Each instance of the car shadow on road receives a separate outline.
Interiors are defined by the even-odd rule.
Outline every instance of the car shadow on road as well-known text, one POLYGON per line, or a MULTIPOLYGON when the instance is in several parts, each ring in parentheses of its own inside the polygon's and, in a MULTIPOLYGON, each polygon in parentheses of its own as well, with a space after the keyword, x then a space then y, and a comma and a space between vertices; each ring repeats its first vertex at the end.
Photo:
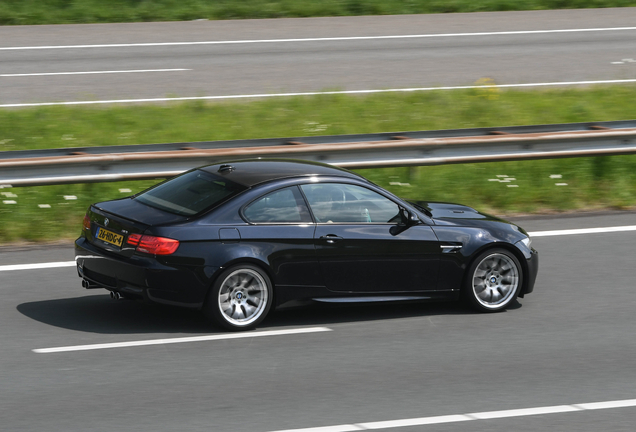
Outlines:
MULTIPOLYGON (((309 303, 302 306, 277 310, 270 314, 263 324, 269 327, 299 326, 310 325, 325 325, 343 323, 401 319, 447 315, 470 315, 478 313, 467 307, 463 303, 452 301, 400 301, 398 302, 359 303, 309 303)), ((517 307, 513 304, 511 308, 517 307)))
POLYGON ((216 329, 207 323, 201 313, 191 309, 172 307, 132 300, 113 300, 106 294, 23 303, 17 306, 17 310, 25 316, 48 325, 78 331, 107 334, 158 333, 185 333, 189 334, 208 333, 216 329))
MULTIPOLYGON (((18 305, 17 310, 24 315, 36 321, 49 325, 76 331, 106 334, 128 334, 159 333, 200 334, 221 333, 225 331, 208 322, 200 311, 195 310, 147 303, 142 301, 128 300, 113 301, 108 295, 92 295, 73 298, 59 299, 25 303, 18 305)), ((311 302, 290 306, 271 312, 258 329, 322 325, 383 320, 388 320, 445 315, 477 314, 459 302, 421 302, 396 302, 356 304, 328 304, 311 302)), ((516 301, 509 309, 515 309, 522 306, 516 301)))

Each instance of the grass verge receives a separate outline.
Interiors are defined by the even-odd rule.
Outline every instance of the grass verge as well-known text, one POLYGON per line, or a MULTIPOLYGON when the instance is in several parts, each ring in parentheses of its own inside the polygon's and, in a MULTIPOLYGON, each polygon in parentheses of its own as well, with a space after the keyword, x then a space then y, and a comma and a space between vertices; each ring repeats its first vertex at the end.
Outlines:
MULTIPOLYGON (((537 91, 499 91, 490 87, 463 91, 402 94, 379 94, 363 96, 328 95, 236 103, 207 104, 200 102, 160 106, 78 108, 58 107, 0 111, 0 150, 5 150, 214 140, 463 128, 632 119, 636 118, 636 86, 614 86, 585 89, 556 89, 537 91)), ((373 181, 405 198, 461 202, 496 214, 527 213, 615 208, 631 208, 636 205, 636 156, 601 157, 373 170, 358 171, 373 181)), ((0 189, 0 242, 43 241, 74 238, 79 231, 83 214, 90 203, 125 196, 143 190, 154 182, 137 182, 92 184, 0 189)))
POLYGON ((622 7, 636 6, 636 1, 632 0, 220 0, 216 1, 200 0, 113 0, 105 2, 101 0, 0 0, 0 25, 136 22, 163 21, 175 21, 201 19, 219 20, 226 19, 343 16, 469 12, 588 8, 622 7))

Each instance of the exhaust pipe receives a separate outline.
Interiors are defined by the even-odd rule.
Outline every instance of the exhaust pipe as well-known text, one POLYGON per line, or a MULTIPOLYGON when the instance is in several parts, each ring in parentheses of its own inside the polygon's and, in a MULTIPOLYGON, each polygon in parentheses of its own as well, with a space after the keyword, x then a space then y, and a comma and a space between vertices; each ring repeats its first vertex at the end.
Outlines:
POLYGON ((83 288, 88 289, 92 289, 101 288, 101 286, 93 283, 83 278, 81 283, 83 288))
POLYGON ((120 294, 121 293, 115 291, 111 291, 110 293, 110 297, 115 300, 120 300, 125 298, 120 294))

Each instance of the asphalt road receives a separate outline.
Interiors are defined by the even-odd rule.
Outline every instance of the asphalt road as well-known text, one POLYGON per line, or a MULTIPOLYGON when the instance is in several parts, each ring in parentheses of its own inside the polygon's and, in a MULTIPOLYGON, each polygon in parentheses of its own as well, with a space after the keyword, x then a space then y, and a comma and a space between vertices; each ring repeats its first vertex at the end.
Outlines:
MULTIPOLYGON (((83 290, 73 268, 0 271, 0 417, 3 431, 22 431, 274 431, 470 413, 632 399, 636 398, 636 318, 633 274, 636 231, 534 238, 534 245, 540 252, 540 271, 535 290, 507 313, 478 315, 454 303, 420 303, 341 307, 314 305, 274 312, 257 331, 327 328, 325 332, 55 353, 35 353, 40 348, 223 334, 187 310, 110 299, 104 292, 83 290)), ((387 427, 386 431, 577 431, 634 431, 636 407, 617 408, 457 422, 414 427, 387 427)), ((635 225, 636 212, 521 220, 522 226, 531 231, 635 225)), ((0 251, 0 265, 73 260, 71 246, 0 251)), ((326 432, 355 429, 338 427, 322 429, 326 432)))
POLYGON ((158 23, 0 27, 0 105, 49 102, 117 100, 267 94, 332 90, 360 90, 473 85, 479 79, 490 79, 499 84, 519 84, 636 79, 636 8, 396 16, 158 23), (421 36, 407 39, 404 35, 421 36))

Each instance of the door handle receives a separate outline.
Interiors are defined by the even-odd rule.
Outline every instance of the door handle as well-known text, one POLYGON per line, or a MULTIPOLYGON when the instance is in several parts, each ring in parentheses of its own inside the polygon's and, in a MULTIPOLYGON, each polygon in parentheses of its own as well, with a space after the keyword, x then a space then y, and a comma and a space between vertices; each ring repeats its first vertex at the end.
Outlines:
POLYGON ((336 235, 330 234, 323 236, 320 237, 321 240, 326 240, 327 243, 332 244, 333 244, 343 239, 342 237, 336 235))

